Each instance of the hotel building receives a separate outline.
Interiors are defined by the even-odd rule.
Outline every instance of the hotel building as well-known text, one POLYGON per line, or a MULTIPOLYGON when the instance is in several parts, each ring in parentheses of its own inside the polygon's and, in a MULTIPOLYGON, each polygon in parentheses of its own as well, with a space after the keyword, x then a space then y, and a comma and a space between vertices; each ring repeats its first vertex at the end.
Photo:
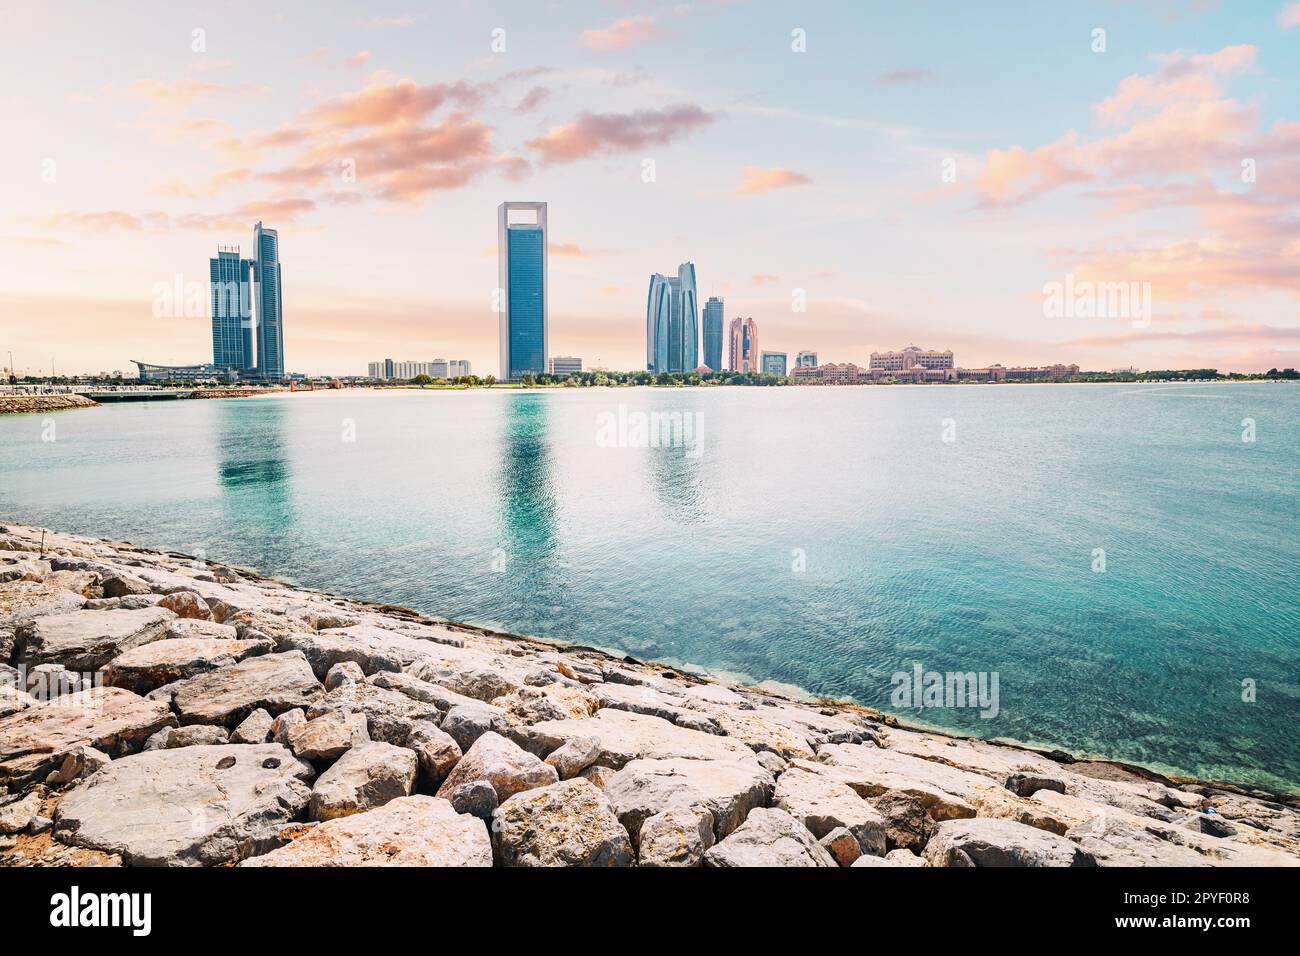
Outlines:
POLYGON ((647 297, 646 344, 647 351, 646 368, 652 372, 683 372, 692 370, 699 365, 699 337, 695 267, 692 263, 686 262, 679 265, 677 276, 671 277, 656 273, 651 275, 647 297))
POLYGON ((786 378, 788 357, 787 353, 783 352, 763 351, 761 357, 761 366, 764 373, 786 378))
POLYGON ((743 319, 736 317, 730 324, 729 337, 730 341, 729 358, 730 370, 745 373, 759 371, 759 357, 757 328, 752 316, 743 319))
POLYGON ((547 207, 546 202, 502 202, 498 209, 500 377, 506 381, 517 381, 524 376, 543 373, 547 368, 548 324, 547 207))

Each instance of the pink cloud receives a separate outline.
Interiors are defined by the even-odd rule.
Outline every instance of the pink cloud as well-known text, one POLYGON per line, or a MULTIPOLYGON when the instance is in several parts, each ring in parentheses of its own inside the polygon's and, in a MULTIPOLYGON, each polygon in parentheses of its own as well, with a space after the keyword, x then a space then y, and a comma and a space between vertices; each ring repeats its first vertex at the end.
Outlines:
POLYGON ((810 178, 800 173, 780 167, 766 168, 748 166, 743 169, 744 179, 735 192, 742 195, 754 194, 787 187, 813 183, 810 178))
POLYGON ((541 153, 544 160, 551 163, 572 162, 598 153, 634 150, 654 145, 664 145, 712 122, 714 116, 695 105, 679 105, 660 110, 643 110, 628 114, 581 114, 571 123, 553 128, 544 136, 528 141, 527 146, 541 153))
POLYGON ((668 34, 657 26, 653 17, 647 16, 634 16, 618 20, 607 28, 587 30, 582 33, 582 40, 586 46, 595 52, 608 52, 626 49, 638 43, 662 37, 668 34))
POLYGON ((1300 25, 1300 2, 1293 2, 1285 5, 1278 15, 1277 21, 1279 26, 1283 29, 1289 29, 1300 25))

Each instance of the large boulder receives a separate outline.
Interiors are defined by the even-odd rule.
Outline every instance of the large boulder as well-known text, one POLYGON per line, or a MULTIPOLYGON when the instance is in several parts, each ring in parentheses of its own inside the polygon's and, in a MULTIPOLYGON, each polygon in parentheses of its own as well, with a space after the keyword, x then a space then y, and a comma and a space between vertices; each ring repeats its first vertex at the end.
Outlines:
POLYGON ((104 682, 109 685, 123 687, 141 695, 161 686, 234 664, 248 657, 268 652, 274 645, 269 639, 235 640, 189 638, 157 641, 125 652, 112 660, 106 668, 104 682))
POLYGON ((278 845, 280 828, 302 816, 310 797, 311 767, 277 744, 201 746, 147 752, 112 761, 63 798, 55 813, 55 835, 63 842, 121 855, 129 865, 174 866, 212 865, 232 862, 278 845))
POLYGON ((645 867, 691 867, 703 865, 704 853, 715 844, 713 816, 711 812, 702 806, 679 804, 667 808, 645 819, 639 831, 638 865, 645 867))
POLYGON ((318 679, 324 681, 331 668, 339 663, 350 662, 357 664, 366 676, 381 671, 400 672, 403 666, 402 655, 373 636, 355 636, 345 632, 333 633, 315 633, 291 632, 278 640, 277 649, 281 651, 297 650, 304 653, 318 679))
POLYGON ((494 815, 493 841, 498 859, 506 866, 540 867, 551 866, 574 866, 595 867, 630 866, 633 861, 632 849, 626 832, 614 814, 607 798, 586 780, 572 779, 518 793, 506 800, 494 815))
POLYGON ((373 809, 413 792, 417 773, 417 757, 413 751, 380 742, 368 742, 353 746, 317 779, 310 799, 310 817, 316 820, 327 820, 373 809))
POLYGON ((365 715, 336 712, 331 712, 306 722, 292 729, 287 736, 288 745, 295 755, 302 759, 315 762, 331 761, 340 757, 352 748, 370 741, 365 715))
POLYGON ((705 865, 713 867, 837 867, 837 862, 806 828, 784 810, 757 808, 750 813, 744 823, 726 838, 704 853, 705 865))
POLYGON ((931 867, 1066 867, 1097 866, 1095 859, 1078 845, 1064 837, 1006 819, 976 818, 941 822, 925 850, 924 857, 931 867))
POLYGON ((699 806, 708 810, 713 818, 715 838, 720 840, 736 829, 753 809, 765 805, 773 789, 773 778, 753 760, 664 758, 631 761, 605 784, 604 790, 635 846, 639 846, 642 825, 649 818, 675 805, 699 806))
POLYGON ((496 733, 488 732, 478 738, 443 782, 437 796, 448 797, 462 784, 484 779, 491 784, 500 801, 504 802, 517 793, 559 782, 554 768, 496 733))
POLYGON ((211 612, 207 603, 202 596, 192 591, 176 591, 166 595, 158 601, 158 606, 169 610, 176 614, 179 618, 201 620, 211 620, 211 612))
POLYGON ((310 706, 306 716, 311 719, 333 712, 366 714, 370 738, 404 747, 417 723, 428 721, 438 724, 441 714, 436 706, 420 702, 398 692, 384 689, 368 683, 347 683, 330 691, 310 706))
POLYGON ((0 629, 12 628, 38 617, 68 613, 81 609, 87 600, 78 594, 54 584, 19 581, 12 583, 0 584, 0 629))
POLYGON ((236 726, 254 710, 263 709, 274 716, 293 708, 308 706, 320 699, 323 691, 301 651, 252 657, 237 664, 202 674, 176 685, 171 699, 183 723, 218 723, 231 727, 236 726))
POLYGON ((379 808, 326 821, 314 827, 285 847, 243 862, 241 866, 264 867, 298 866, 311 867, 375 866, 463 867, 468 866, 490 867, 493 861, 491 841, 484 823, 474 817, 456 813, 446 800, 422 795, 397 797, 379 808))
POLYGON ((735 759, 754 760, 753 752, 740 740, 682 727, 658 717, 604 707, 592 718, 543 722, 514 729, 511 736, 527 749, 543 757, 575 738, 598 738, 601 750, 594 763, 617 770, 636 759, 683 758, 692 760, 735 759))
POLYGON ((136 751, 153 734, 162 728, 175 725, 176 718, 165 704, 146 700, 122 688, 101 688, 82 691, 29 707, 0 720, 0 783, 22 784, 30 780, 39 781, 62 763, 64 756, 80 746, 90 746, 115 757, 136 751))
POLYGON ((819 840, 838 828, 846 828, 857 838, 861 853, 883 857, 886 851, 886 821, 882 815, 848 786, 827 777, 792 767, 778 778, 773 798, 773 806, 787 811, 806 827, 819 840))
POLYGON ((208 620, 178 618, 169 623, 165 636, 166 639, 183 639, 196 638, 230 640, 238 639, 238 633, 235 627, 208 620))
POLYGON ((86 671, 98 670, 124 651, 161 639, 174 615, 166 609, 152 607, 139 610, 77 611, 35 618, 15 628, 15 661, 29 666, 42 663, 59 663, 71 670, 86 671))

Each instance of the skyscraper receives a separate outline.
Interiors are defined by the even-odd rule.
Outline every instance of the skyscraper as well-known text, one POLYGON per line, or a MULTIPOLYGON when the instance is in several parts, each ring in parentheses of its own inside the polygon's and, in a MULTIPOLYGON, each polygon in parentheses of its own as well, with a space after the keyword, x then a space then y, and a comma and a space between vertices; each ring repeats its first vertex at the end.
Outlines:
POLYGON ((703 308, 703 364, 714 371, 722 371, 724 313, 724 300, 715 296, 709 298, 703 308))
POLYGON ((759 372, 759 358, 757 328, 752 316, 741 320, 738 316, 730 323, 730 344, 729 365, 731 370, 742 372, 759 372))
POLYGON ((259 220, 255 226, 253 270, 253 277, 258 286, 257 307, 257 377, 270 381, 278 381, 284 378, 283 321, 281 285, 281 270, 278 252, 278 232, 274 229, 265 228, 259 220))
POLYGON ((547 276, 547 204, 543 202, 502 202, 498 209, 498 228, 500 336, 500 375, 503 380, 515 381, 527 374, 537 375, 545 372, 547 367, 548 299, 547 276), (525 214, 524 221, 513 221, 512 212, 525 214), (527 221, 527 213, 532 213, 532 222, 527 221))
POLYGON ((651 276, 647 300, 647 369, 654 372, 680 372, 693 370, 699 363, 699 336, 695 266, 686 262, 679 265, 677 277, 669 277, 656 273, 651 276))
POLYGON ((213 364, 218 367, 226 367, 246 374, 252 370, 254 363, 252 331, 252 305, 249 281, 250 260, 241 259, 239 248, 219 246, 218 257, 210 259, 210 282, 213 349, 213 364))
POLYGON ((761 353, 762 369, 764 373, 782 377, 787 377, 788 354, 784 352, 765 351, 761 353))

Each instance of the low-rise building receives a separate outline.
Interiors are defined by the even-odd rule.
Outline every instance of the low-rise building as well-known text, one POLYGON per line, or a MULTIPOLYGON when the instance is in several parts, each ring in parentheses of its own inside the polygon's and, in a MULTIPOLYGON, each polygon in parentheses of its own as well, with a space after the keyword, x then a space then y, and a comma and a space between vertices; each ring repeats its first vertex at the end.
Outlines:
POLYGON ((548 371, 553 375, 568 375, 582 372, 582 358, 572 356, 554 356, 549 361, 548 371))
POLYGON ((788 356, 785 352, 763 351, 761 355, 761 372, 784 378, 787 374, 787 368, 788 356))

